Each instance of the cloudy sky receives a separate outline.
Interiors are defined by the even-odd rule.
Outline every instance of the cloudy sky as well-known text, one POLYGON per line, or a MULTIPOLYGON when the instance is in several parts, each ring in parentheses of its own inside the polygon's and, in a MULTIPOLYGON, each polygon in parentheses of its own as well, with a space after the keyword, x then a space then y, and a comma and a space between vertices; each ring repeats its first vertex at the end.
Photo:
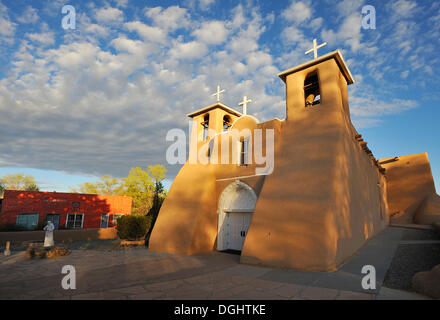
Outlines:
POLYGON ((43 190, 65 191, 69 187, 105 174, 122 177, 127 175, 130 167, 160 163, 169 167, 168 186, 180 167, 166 165, 166 132, 172 128, 188 129, 187 113, 213 103, 216 99, 212 96, 218 83, 226 90, 221 102, 239 110, 237 104, 245 94, 254 101, 247 110, 261 121, 285 117, 285 87, 276 73, 311 59, 303 53, 311 47, 313 38, 329 44, 320 50, 320 55, 340 48, 357 83, 349 87, 351 115, 354 123, 377 158, 428 151, 437 185, 440 181, 439 121, 440 117, 439 79, 440 2, 403 0, 383 1, 346 0, 260 1, 199 0, 173 1, 51 1, 0 0, 0 176, 13 172, 33 173, 43 190), (363 30, 361 22, 363 5, 373 5, 376 10, 376 29, 363 30), (62 29, 62 6, 71 4, 76 10, 76 30, 62 29))

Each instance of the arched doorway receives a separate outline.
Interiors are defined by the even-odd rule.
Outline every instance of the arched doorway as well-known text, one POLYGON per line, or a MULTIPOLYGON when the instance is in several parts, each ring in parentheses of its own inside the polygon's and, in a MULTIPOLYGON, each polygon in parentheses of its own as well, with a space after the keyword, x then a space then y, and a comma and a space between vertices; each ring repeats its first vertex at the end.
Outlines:
POLYGON ((218 227, 217 250, 221 251, 226 250, 234 250, 241 251, 248 230, 251 223, 252 217, 256 203, 257 197, 253 189, 249 186, 241 181, 237 180, 225 188, 220 197, 218 209, 218 227))

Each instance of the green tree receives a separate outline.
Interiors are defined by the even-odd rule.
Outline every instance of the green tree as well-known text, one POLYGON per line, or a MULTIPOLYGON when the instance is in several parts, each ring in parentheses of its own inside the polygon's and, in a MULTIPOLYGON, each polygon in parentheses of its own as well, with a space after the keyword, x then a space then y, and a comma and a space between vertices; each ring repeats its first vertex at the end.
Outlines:
POLYGON ((155 182, 162 181, 165 177, 167 170, 165 167, 159 164, 155 164, 157 165, 148 166, 148 170, 152 176, 155 181, 155 182))
POLYGON ((94 194, 99 194, 96 183, 92 183, 86 182, 82 184, 80 184, 78 188, 70 187, 70 191, 74 193, 94 194))
POLYGON ((124 195, 132 197, 133 200, 132 211, 135 214, 147 215, 152 205, 152 196, 154 192, 154 181, 150 176, 147 171, 143 170, 139 167, 131 168, 128 176, 123 179, 122 192, 124 195))
POLYGON ((155 222, 159 213, 160 208, 163 202, 165 197, 165 193, 164 188, 162 181, 165 177, 166 172, 166 168, 158 164, 153 166, 148 166, 148 170, 153 177, 155 186, 154 191, 153 199, 151 208, 148 214, 152 215, 153 219, 152 226, 155 222))
POLYGON ((71 192, 90 194, 94 194, 117 195, 123 193, 121 183, 122 183, 121 179, 115 178, 110 175, 103 175, 99 181, 94 183, 88 182, 79 185, 79 188, 70 188, 71 192))
POLYGON ((100 193, 101 194, 113 195, 122 193, 121 192, 121 179, 116 178, 110 175, 105 175, 100 178, 100 181, 97 182, 97 186, 100 193))
POLYGON ((40 191, 38 186, 35 184, 31 184, 25 187, 25 191, 40 191))
POLYGON ((0 182, 0 198, 3 198, 5 188, 3 184, 0 182))
POLYGON ((165 177, 166 172, 166 168, 158 164, 159 165, 148 166, 148 172, 139 167, 131 168, 127 177, 120 179, 115 178, 110 175, 105 175, 97 182, 93 183, 87 182, 80 185, 78 189, 71 187, 71 192, 76 192, 92 194, 105 194, 124 195, 132 197, 132 213, 140 215, 150 215, 153 222, 155 221, 161 205, 166 195, 162 182, 165 177))
POLYGON ((15 174, 8 174, 4 176, 3 177, 0 181, 0 185, 1 183, 4 190, 14 190, 35 191, 39 191, 39 188, 35 181, 34 177, 29 175, 25 175, 22 173, 19 173, 15 174))
POLYGON ((151 233, 153 229, 159 213, 161 207, 166 195, 162 181, 165 177, 166 172, 166 168, 161 165, 156 165, 152 166, 148 166, 148 169, 152 176, 155 182, 155 185, 153 198, 152 205, 148 213, 151 218, 151 225, 149 230, 146 236, 146 245, 149 246, 149 240, 151 233))

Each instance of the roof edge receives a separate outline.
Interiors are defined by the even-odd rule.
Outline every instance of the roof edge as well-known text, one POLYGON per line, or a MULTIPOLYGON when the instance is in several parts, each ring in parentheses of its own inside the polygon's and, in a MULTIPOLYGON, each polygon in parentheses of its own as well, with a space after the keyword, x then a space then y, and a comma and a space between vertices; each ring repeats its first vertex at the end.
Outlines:
POLYGON ((216 103, 211 105, 197 110, 186 115, 191 118, 212 109, 216 107, 218 107, 226 111, 239 117, 242 116, 242 113, 241 113, 236 110, 229 107, 219 102, 216 103))
POLYGON ((288 75, 302 70, 317 64, 333 58, 335 59, 342 73, 347 81, 348 85, 355 83, 354 79, 344 59, 340 50, 333 51, 317 58, 306 62, 297 66, 278 73, 278 76, 285 82, 288 75))

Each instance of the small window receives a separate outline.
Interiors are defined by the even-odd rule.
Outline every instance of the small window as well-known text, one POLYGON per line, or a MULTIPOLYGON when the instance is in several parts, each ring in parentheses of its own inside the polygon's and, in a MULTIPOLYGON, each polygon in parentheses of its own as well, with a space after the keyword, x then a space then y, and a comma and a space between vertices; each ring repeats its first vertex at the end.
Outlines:
POLYGON ((308 107, 320 104, 321 100, 320 90, 319 83, 318 75, 317 73, 313 73, 307 77, 304 83, 305 105, 305 107, 308 107))
POLYGON ((69 214, 67 215, 66 224, 66 228, 69 229, 75 229, 82 228, 83 226, 84 215, 82 214, 69 214))
POLYGON ((101 217, 100 228, 108 228, 109 216, 106 212, 105 214, 101 214, 101 217))
POLYGON ((248 158, 249 140, 247 139, 245 139, 240 142, 240 165, 247 165, 248 163, 248 158))
POLYGON ((226 114, 223 118, 223 131, 228 131, 232 124, 231 123, 231 118, 227 115, 226 114))
POLYGON ((204 116, 204 121, 202 122, 203 130, 203 140, 207 140, 209 136, 209 114, 208 114, 204 116))
POLYGON ((117 220, 122 216, 124 215, 122 214, 113 214, 113 219, 112 223, 113 225, 117 225, 117 220))

